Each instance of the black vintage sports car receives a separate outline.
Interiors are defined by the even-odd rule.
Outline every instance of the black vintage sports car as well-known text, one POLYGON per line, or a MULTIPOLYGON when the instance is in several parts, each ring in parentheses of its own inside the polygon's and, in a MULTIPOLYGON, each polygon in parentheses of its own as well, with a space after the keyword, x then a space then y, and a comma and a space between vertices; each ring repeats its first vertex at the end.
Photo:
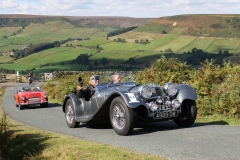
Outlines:
POLYGON ((171 82, 166 83, 163 87, 152 83, 150 84, 136 84, 131 73, 121 73, 121 79, 120 83, 112 84, 112 75, 104 75, 94 76, 100 78, 99 83, 96 87, 96 91, 93 96, 89 99, 78 97, 76 93, 74 92, 65 96, 62 107, 66 119, 67 125, 71 128, 75 128, 81 123, 87 123, 111 122, 111 124, 116 133, 120 135, 126 135, 131 134, 137 122, 143 121, 148 122, 154 122, 172 120, 180 127, 190 127, 195 121, 197 113, 197 109, 195 100, 197 99, 197 95, 195 91, 191 86, 184 83, 177 85, 171 82))

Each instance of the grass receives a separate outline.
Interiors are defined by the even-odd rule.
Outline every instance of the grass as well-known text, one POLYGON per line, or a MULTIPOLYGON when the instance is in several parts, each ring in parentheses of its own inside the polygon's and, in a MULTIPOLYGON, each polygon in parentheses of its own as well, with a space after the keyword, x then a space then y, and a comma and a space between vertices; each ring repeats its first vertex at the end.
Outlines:
MULTIPOLYGON (((135 152, 128 149, 124 149, 115 147, 105 144, 97 143, 64 135, 48 131, 41 130, 33 127, 28 126, 7 117, 7 123, 9 127, 9 131, 10 135, 8 142, 9 147, 9 159, 30 159, 34 160, 47 159, 51 160, 64 159, 74 159, 93 160, 97 159, 110 160, 123 160, 121 159, 130 160, 161 160, 165 159, 158 156, 145 154, 139 152, 135 152)), ((0 102, 2 102, 2 98, 4 91, 0 86, 0 102)), ((2 107, 0 107, 0 114, 2 119, 3 112, 2 107)))
MULTIPOLYGON (((24 28, 21 33, 14 36, 10 36, 6 39, 0 39, 0 53, 6 53, 12 49, 18 49, 24 45, 52 42, 59 40, 65 40, 69 38, 88 38, 91 40, 83 40, 78 42, 70 41, 66 44, 72 44, 72 46, 82 45, 82 48, 69 48, 64 44, 59 48, 50 49, 30 55, 30 56, 17 60, 12 64, 0 64, 0 68, 4 68, 14 70, 30 70, 34 68, 40 72, 44 70, 49 71, 53 69, 59 70, 78 69, 78 67, 74 64, 70 67, 70 62, 75 59, 80 54, 84 53, 93 54, 90 58, 92 65, 94 60, 100 61, 104 57, 108 59, 111 64, 123 62, 134 56, 136 61, 141 61, 146 64, 150 63, 162 54, 165 54, 165 49, 170 49, 175 53, 175 57, 185 60, 188 55, 181 54, 191 51, 194 48, 201 49, 209 53, 217 54, 221 50, 226 50, 237 55, 240 55, 240 39, 238 36, 237 31, 239 31, 239 27, 233 28, 232 24, 226 22, 226 18, 231 19, 234 15, 201 15, 187 16, 184 15, 180 16, 173 16, 162 18, 158 18, 151 21, 147 24, 125 33, 111 37, 107 41, 106 38, 107 33, 113 29, 110 28, 101 30, 96 28, 75 27, 70 23, 66 21, 58 20, 41 24, 31 24, 24 28), (96 54, 96 49, 91 49, 89 48, 98 45, 104 49, 101 52, 96 54), (135 40, 146 40, 147 38, 150 43, 146 44, 135 44, 135 40), (127 43, 113 42, 113 40, 119 38, 126 39, 127 43), (222 25, 221 28, 215 28, 209 27, 213 23, 222 25), (47 66, 43 69, 38 67, 47 63, 56 65, 54 66, 47 66), (220 38, 222 33, 228 34, 227 38, 220 38), (163 29, 168 33, 166 34, 162 34, 163 29), (68 65, 59 65, 62 63, 67 64, 68 65), (228 32, 231 32, 230 37, 228 32)), ((0 37, 6 33, 6 35, 11 35, 22 27, 4 27, 0 29, 0 37)), ((1 56, 0 59, 0 63, 11 61, 12 59, 1 56)), ((81 66, 81 71, 88 68, 85 66, 81 66)), ((228 59, 232 59, 230 56, 228 59)))
POLYGON ((214 114, 215 115, 204 116, 196 120, 197 123, 209 123, 219 125, 225 125, 236 126, 240 126, 240 121, 239 117, 227 116, 220 115, 214 114))
POLYGON ((20 71, 21 70, 25 70, 35 68, 37 69, 37 72, 42 72, 40 71, 44 69, 39 69, 38 67, 45 64, 50 63, 48 64, 53 64, 55 65, 46 66, 45 65, 44 70, 67 70, 71 69, 76 70, 86 70, 88 67, 81 65, 75 64, 71 64, 71 61, 75 59, 78 55, 87 53, 89 54, 93 54, 97 51, 93 49, 78 48, 74 48, 58 47, 60 48, 55 48, 42 51, 37 54, 33 54, 21 59, 17 60, 16 60, 14 64, 0 64, 0 68, 4 68, 16 70, 20 71), (63 63, 65 64, 63 66, 62 62, 63 63))
POLYGON ((0 56, 0 63, 4 62, 8 62, 14 59, 9 56, 0 56))
POLYGON ((142 38, 142 40, 149 39, 147 40, 151 41, 158 38, 162 37, 162 34, 157 33, 141 32, 134 30, 127 32, 122 34, 110 37, 108 38, 111 40, 113 40, 119 38, 124 39, 128 42, 134 43, 136 39, 137 40, 140 41, 142 38))
POLYGON ((192 36, 180 36, 175 39, 166 44, 155 49, 157 51, 165 51, 165 50, 170 48, 171 50, 175 52, 178 51, 178 50, 192 42, 196 37, 192 36))
POLYGON ((114 42, 110 42, 112 43, 108 43, 100 45, 101 48, 102 46, 103 50, 125 50, 136 47, 137 46, 139 46, 139 44, 131 43, 114 42))
MULTIPOLYGON (((31 24, 24 29, 22 29, 22 32, 14 36, 10 36, 6 39, 0 39, 0 46, 5 46, 5 47, 4 48, 0 47, 0 52, 5 51, 6 51, 7 47, 6 46, 11 46, 15 48, 13 49, 17 49, 20 47, 11 45, 26 45, 33 44, 33 45, 42 43, 58 41, 63 40, 65 40, 69 38, 87 38, 92 37, 93 39, 102 38, 106 35, 106 32, 100 30, 96 28, 79 28, 75 27, 69 23, 61 21, 54 21, 52 22, 47 22, 43 24, 31 24)), ((7 31, 8 34, 12 33, 17 29, 13 30, 10 26, 8 33, 7 31)), ((0 30, 0 36, 6 29, 5 27, 5 30, 0 30)))
POLYGON ((198 37, 195 39, 190 43, 179 50, 180 53, 185 53, 183 52, 187 53, 188 51, 191 52, 193 48, 202 49, 204 51, 210 46, 214 39, 213 37, 198 37))
POLYGON ((1 45, 2 36, 9 36, 7 37, 12 36, 12 34, 22 28, 20 27, 1 27, 0 30, 0 43, 1 45))
POLYGON ((218 53, 219 50, 227 51, 226 50, 230 52, 228 53, 235 53, 240 54, 236 49, 237 49, 240 43, 240 39, 236 39, 220 38, 216 38, 206 51, 206 52, 213 53, 218 53))
POLYGON ((91 46, 95 46, 107 43, 111 42, 110 41, 102 39, 95 39, 91 40, 85 40, 77 42, 73 42, 75 43, 70 42, 68 42, 73 44, 71 45, 75 46, 80 45, 91 47, 91 46))

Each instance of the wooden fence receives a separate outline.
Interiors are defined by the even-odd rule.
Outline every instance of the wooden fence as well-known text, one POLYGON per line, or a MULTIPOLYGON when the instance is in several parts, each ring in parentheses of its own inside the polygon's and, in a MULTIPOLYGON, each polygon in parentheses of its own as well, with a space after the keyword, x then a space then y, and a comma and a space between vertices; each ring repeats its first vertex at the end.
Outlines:
POLYGON ((11 82, 21 82, 22 81, 22 77, 20 76, 16 76, 16 74, 0 74, 0 83, 11 82))
MULTIPOLYGON (((28 75, 22 75, 18 76, 15 74, 0 74, 0 83, 14 82, 18 83, 22 83, 27 82, 28 77, 26 76, 28 75)), ((38 82, 48 81, 52 79, 52 74, 50 73, 45 73, 43 76, 39 75, 33 76, 33 81, 38 82)))

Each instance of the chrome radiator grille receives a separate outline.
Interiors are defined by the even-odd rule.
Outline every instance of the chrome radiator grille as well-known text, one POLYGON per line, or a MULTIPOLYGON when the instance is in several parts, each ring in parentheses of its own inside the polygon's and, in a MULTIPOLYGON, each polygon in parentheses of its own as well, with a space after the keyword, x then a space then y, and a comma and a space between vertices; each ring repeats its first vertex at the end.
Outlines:
POLYGON ((39 98, 31 98, 27 100, 30 102, 41 102, 41 99, 39 98))

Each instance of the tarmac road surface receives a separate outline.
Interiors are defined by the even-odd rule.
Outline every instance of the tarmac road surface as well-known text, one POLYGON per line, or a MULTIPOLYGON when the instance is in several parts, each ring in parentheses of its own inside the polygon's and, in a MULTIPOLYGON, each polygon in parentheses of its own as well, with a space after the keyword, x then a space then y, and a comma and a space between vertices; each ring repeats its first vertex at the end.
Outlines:
POLYGON ((64 114, 60 105, 56 104, 50 103, 48 108, 33 108, 22 110, 15 106, 13 95, 18 85, 27 85, 23 83, 7 87, 4 95, 2 104, 5 111, 11 118, 19 121, 27 125, 33 126, 43 130, 47 130, 79 138, 124 148, 149 154, 159 155, 173 160, 240 160, 240 126, 232 126, 224 125, 225 122, 221 121, 223 125, 214 125, 214 123, 195 123, 191 128, 180 128, 172 122, 163 122, 148 124, 147 123, 141 124, 135 129, 133 134, 128 136, 118 136, 110 126, 87 126, 83 125, 78 128, 71 129, 67 127, 64 114))

